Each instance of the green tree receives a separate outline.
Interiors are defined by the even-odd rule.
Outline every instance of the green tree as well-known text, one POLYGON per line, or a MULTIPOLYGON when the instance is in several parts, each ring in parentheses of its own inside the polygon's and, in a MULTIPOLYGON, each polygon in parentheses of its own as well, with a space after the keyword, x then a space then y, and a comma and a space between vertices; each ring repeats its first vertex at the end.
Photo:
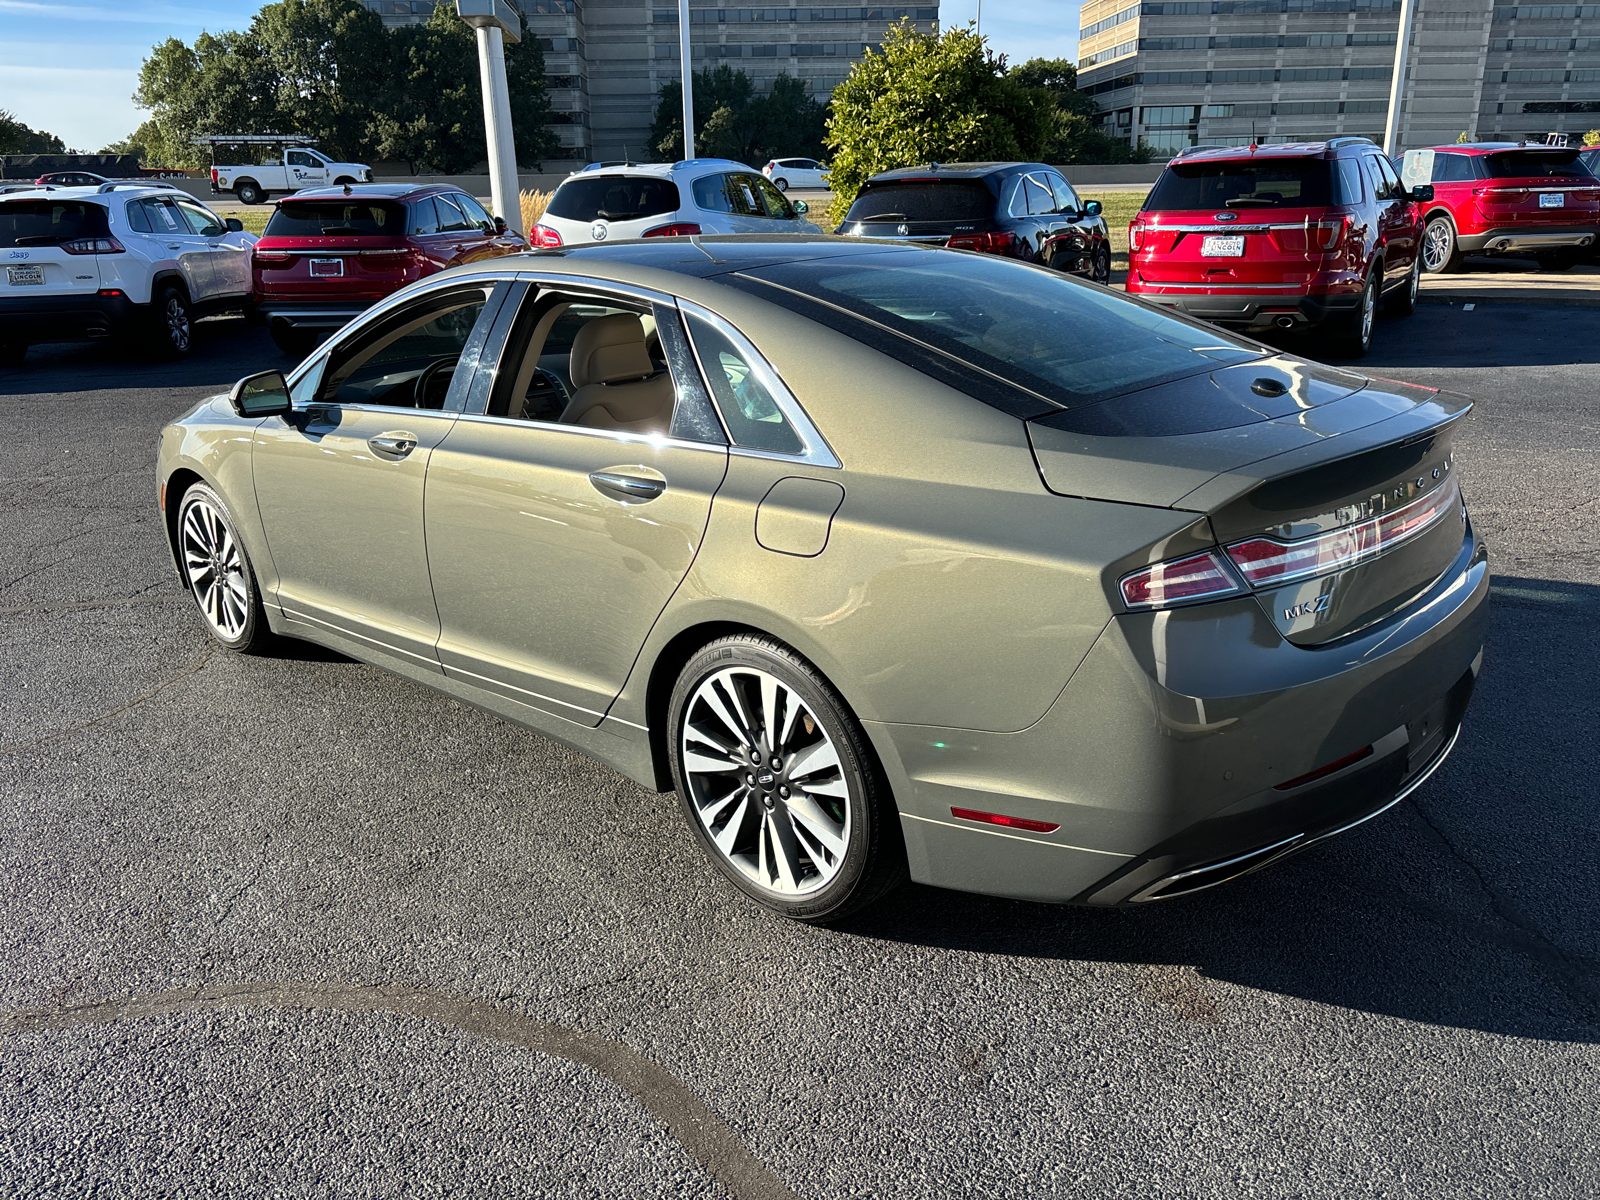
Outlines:
POLYGON ((34 130, 19 120, 10 112, 0 108, 0 154, 59 154, 68 152, 62 139, 47 132, 34 130))
POLYGON ((1092 97, 1076 87, 1076 67, 1069 60, 1035 58, 1010 69, 1006 75, 1007 79, 1031 91, 1039 105, 1046 110, 1045 130, 1033 156, 1052 164, 1145 162, 1149 159, 1148 149, 1130 146, 1125 140, 1108 136, 1101 130, 1098 108, 1092 97))
POLYGON ((1586 147, 1600 145, 1600 129, 1594 129, 1585 133, 1583 137, 1583 145, 1586 147))
POLYGON ((1456 140, 1456 144, 1466 144, 1470 142, 1471 138, 1469 132, 1464 130, 1458 136, 1456 140))
MULTIPOLYGON (((757 166, 774 156, 821 157, 826 108, 810 95, 805 81, 783 74, 776 77, 767 95, 756 94, 754 83, 745 72, 724 65, 692 74, 695 101, 696 151, 698 156, 726 158, 757 166)), ((683 157, 681 83, 671 82, 660 88, 651 136, 651 151, 662 161, 677 161, 683 157)))

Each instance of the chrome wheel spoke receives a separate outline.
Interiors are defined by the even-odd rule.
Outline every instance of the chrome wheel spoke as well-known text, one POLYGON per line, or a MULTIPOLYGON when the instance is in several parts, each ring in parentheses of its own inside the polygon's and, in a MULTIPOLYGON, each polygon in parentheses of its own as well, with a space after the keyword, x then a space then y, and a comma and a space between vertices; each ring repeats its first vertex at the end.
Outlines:
POLYGON ((244 555, 220 511, 204 499, 197 499, 185 508, 180 523, 180 548, 183 567, 199 608, 213 631, 230 640, 239 636, 248 625, 251 603, 251 595, 244 555))
POLYGON ((839 768, 840 764, 837 752, 830 741, 825 736, 822 740, 800 752, 788 767, 788 775, 792 779, 803 782, 807 776, 826 770, 839 768))
POLYGON ((842 857, 846 849, 843 826, 827 815, 811 797, 797 793, 789 798, 787 807, 797 829, 809 834, 834 857, 842 857))

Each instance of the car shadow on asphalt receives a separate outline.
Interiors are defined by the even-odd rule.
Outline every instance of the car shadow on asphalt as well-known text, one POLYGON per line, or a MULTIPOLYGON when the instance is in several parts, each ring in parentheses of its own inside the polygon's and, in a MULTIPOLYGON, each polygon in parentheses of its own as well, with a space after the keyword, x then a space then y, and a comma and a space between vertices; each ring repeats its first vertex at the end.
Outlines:
POLYGON ((155 360, 144 353, 139 344, 95 343, 44 344, 31 347, 20 366, 0 368, 0 396, 46 395, 107 389, 229 388, 237 379, 261 370, 278 369, 287 373, 299 361, 277 349, 264 327, 248 325, 240 316, 218 316, 195 322, 195 346, 189 357, 179 360, 155 360))
POLYGON ((1369 375, 1410 368, 1514 367, 1600 363, 1600 308, 1562 307, 1558 305, 1492 305, 1479 303, 1470 311, 1457 304, 1422 303, 1409 318, 1392 318, 1379 321, 1367 357, 1357 361, 1331 354, 1328 345, 1312 335, 1252 335, 1290 354, 1347 367, 1369 375), (1496 336, 1485 336, 1478 327, 1492 309, 1496 336))
POLYGON ((1493 617, 1485 669, 1455 754, 1418 794, 1358 830, 1251 876, 1187 898, 1125 910, 1063 908, 910 886, 840 928, 842 932, 982 954, 1116 964, 1131 968, 1130 984, 1179 1014, 1195 999, 1172 1001, 1172 968, 1192 968, 1200 988, 1206 979, 1391 1017, 1538 1039, 1600 1042, 1600 808, 1594 802, 1600 755, 1593 676, 1600 625, 1600 586, 1496 576, 1491 594, 1493 617))

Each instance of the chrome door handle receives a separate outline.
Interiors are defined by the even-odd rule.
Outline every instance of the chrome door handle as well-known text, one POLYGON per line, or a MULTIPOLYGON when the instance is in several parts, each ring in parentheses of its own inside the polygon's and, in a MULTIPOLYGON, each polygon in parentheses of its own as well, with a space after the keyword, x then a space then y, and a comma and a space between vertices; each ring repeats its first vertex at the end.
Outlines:
POLYGON ((404 458, 416 448, 417 442, 415 436, 408 433, 385 433, 368 438, 368 446, 381 456, 388 456, 396 458, 404 458))
POLYGON ((179 250, 183 248, 182 243, 170 243, 166 244, 166 248, 173 250, 179 250))
POLYGON ((600 491, 625 500, 637 500, 646 501, 659 497, 666 489, 666 481, 606 471, 597 471, 589 475, 592 484, 600 491))

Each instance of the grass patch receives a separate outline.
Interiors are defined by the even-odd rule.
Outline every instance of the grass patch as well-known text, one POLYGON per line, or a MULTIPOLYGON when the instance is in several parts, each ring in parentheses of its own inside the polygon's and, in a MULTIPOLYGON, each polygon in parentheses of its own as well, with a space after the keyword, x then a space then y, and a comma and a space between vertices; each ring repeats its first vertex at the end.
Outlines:
POLYGON ((1097 200, 1102 204, 1104 217, 1107 224, 1114 255, 1125 258, 1127 251, 1127 226, 1143 204, 1146 192, 1097 192, 1090 190, 1080 190, 1079 195, 1084 200, 1097 200))
POLYGON ((273 211, 271 206, 257 206, 230 214, 237 217, 241 222, 245 230, 259 237, 263 234, 265 226, 273 211))

